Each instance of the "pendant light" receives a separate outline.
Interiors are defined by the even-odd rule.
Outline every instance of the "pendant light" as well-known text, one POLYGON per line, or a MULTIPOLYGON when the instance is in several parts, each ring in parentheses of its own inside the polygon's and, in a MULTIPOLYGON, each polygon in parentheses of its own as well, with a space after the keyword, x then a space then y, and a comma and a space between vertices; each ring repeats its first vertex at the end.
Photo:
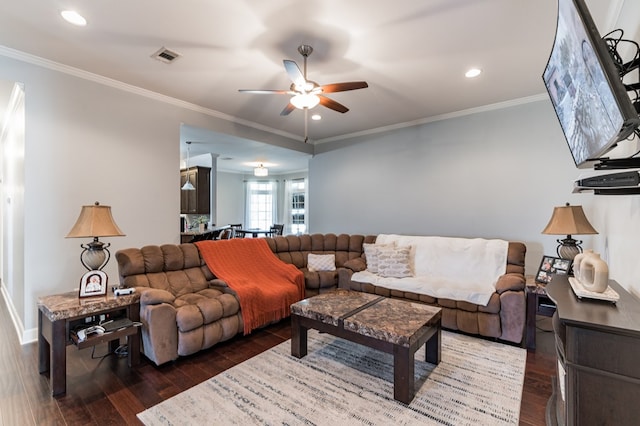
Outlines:
POLYGON ((263 164, 260 164, 259 167, 255 168, 254 169, 254 176, 259 177, 263 177, 268 176, 268 169, 263 166, 263 164))
POLYGON ((195 188, 192 184, 189 179, 189 170, 188 172, 189 167, 190 153, 190 149, 191 141, 186 141, 187 147, 187 153, 186 170, 187 168, 186 178, 187 178, 185 183, 181 188, 181 190, 195 190, 195 188))

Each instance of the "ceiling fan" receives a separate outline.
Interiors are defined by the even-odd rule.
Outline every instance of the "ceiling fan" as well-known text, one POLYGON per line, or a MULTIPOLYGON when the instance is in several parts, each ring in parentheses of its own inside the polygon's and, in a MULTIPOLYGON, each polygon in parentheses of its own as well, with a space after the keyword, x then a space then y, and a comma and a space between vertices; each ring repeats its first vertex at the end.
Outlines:
POLYGON ((288 90, 254 90, 240 89, 239 92, 259 94, 282 94, 291 95, 289 102, 281 112, 280 115, 284 116, 289 115, 295 108, 307 110, 313 108, 319 104, 335 111, 345 113, 350 110, 345 106, 323 95, 325 94, 367 88, 368 84, 364 81, 358 81, 328 84, 320 86, 318 83, 307 79, 307 58, 314 51, 311 45, 300 45, 297 50, 303 56, 304 60, 303 73, 294 60, 283 60, 285 69, 292 83, 288 90))

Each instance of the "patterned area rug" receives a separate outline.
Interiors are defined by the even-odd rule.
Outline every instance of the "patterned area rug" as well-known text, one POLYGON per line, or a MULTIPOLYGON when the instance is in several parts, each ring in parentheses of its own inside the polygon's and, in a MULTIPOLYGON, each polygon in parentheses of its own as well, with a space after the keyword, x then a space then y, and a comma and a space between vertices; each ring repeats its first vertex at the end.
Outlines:
POLYGON ((411 404, 406 405, 393 399, 393 359, 391 355, 309 329, 308 340, 308 355, 300 359, 290 356, 290 341, 285 342, 137 415, 145 425, 324 425, 414 425, 489 425, 518 424, 526 358, 524 349, 444 331, 442 341, 442 361, 437 367, 424 361, 424 347, 417 352, 415 369, 417 394, 411 404))

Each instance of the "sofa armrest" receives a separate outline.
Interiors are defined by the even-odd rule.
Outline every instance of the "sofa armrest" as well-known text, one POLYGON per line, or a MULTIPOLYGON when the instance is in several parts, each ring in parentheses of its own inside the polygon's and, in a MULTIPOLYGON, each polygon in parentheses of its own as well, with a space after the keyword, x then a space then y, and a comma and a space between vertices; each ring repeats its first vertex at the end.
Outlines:
POLYGON ((137 287, 136 291, 140 293, 140 303, 144 305, 155 305, 165 303, 172 304, 175 299, 174 295, 168 291, 160 289, 156 289, 145 287, 137 287))
POLYGON ((338 268, 338 288, 341 289, 350 289, 351 287, 351 278, 354 273, 354 271, 348 268, 338 268))
POLYGON ((506 291, 525 291, 526 283, 524 275, 517 273, 508 273, 499 277, 499 278, 496 284, 496 293, 501 294, 506 291))
POLYGON ((343 264, 343 267, 347 268, 354 272, 358 272, 363 271, 365 270, 367 265, 365 261, 362 257, 357 257, 359 258, 354 258, 347 261, 343 264))

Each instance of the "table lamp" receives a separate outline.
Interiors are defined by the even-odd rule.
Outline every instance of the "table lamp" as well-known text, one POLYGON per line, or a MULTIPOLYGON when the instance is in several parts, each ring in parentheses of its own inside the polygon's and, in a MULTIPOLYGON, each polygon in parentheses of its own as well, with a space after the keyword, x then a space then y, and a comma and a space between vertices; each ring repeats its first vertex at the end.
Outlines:
POLYGON ((581 206, 572 206, 567 202, 565 206, 555 207, 551 218, 549 222, 542 232, 542 234, 557 235, 568 235, 563 239, 558 239, 557 253, 560 258, 573 260, 576 255, 582 252, 581 241, 573 239, 571 235, 588 234, 599 234, 592 226, 587 219, 581 206))
POLYGON ((98 201, 95 204, 82 206, 80 214, 75 224, 66 237, 67 238, 93 238, 93 241, 87 244, 81 244, 82 251, 80 258, 82 264, 88 271, 102 270, 108 262, 110 258, 110 252, 107 250, 111 243, 104 243, 99 241, 98 237, 125 236, 115 223, 111 213, 111 207, 100 205, 98 201))

